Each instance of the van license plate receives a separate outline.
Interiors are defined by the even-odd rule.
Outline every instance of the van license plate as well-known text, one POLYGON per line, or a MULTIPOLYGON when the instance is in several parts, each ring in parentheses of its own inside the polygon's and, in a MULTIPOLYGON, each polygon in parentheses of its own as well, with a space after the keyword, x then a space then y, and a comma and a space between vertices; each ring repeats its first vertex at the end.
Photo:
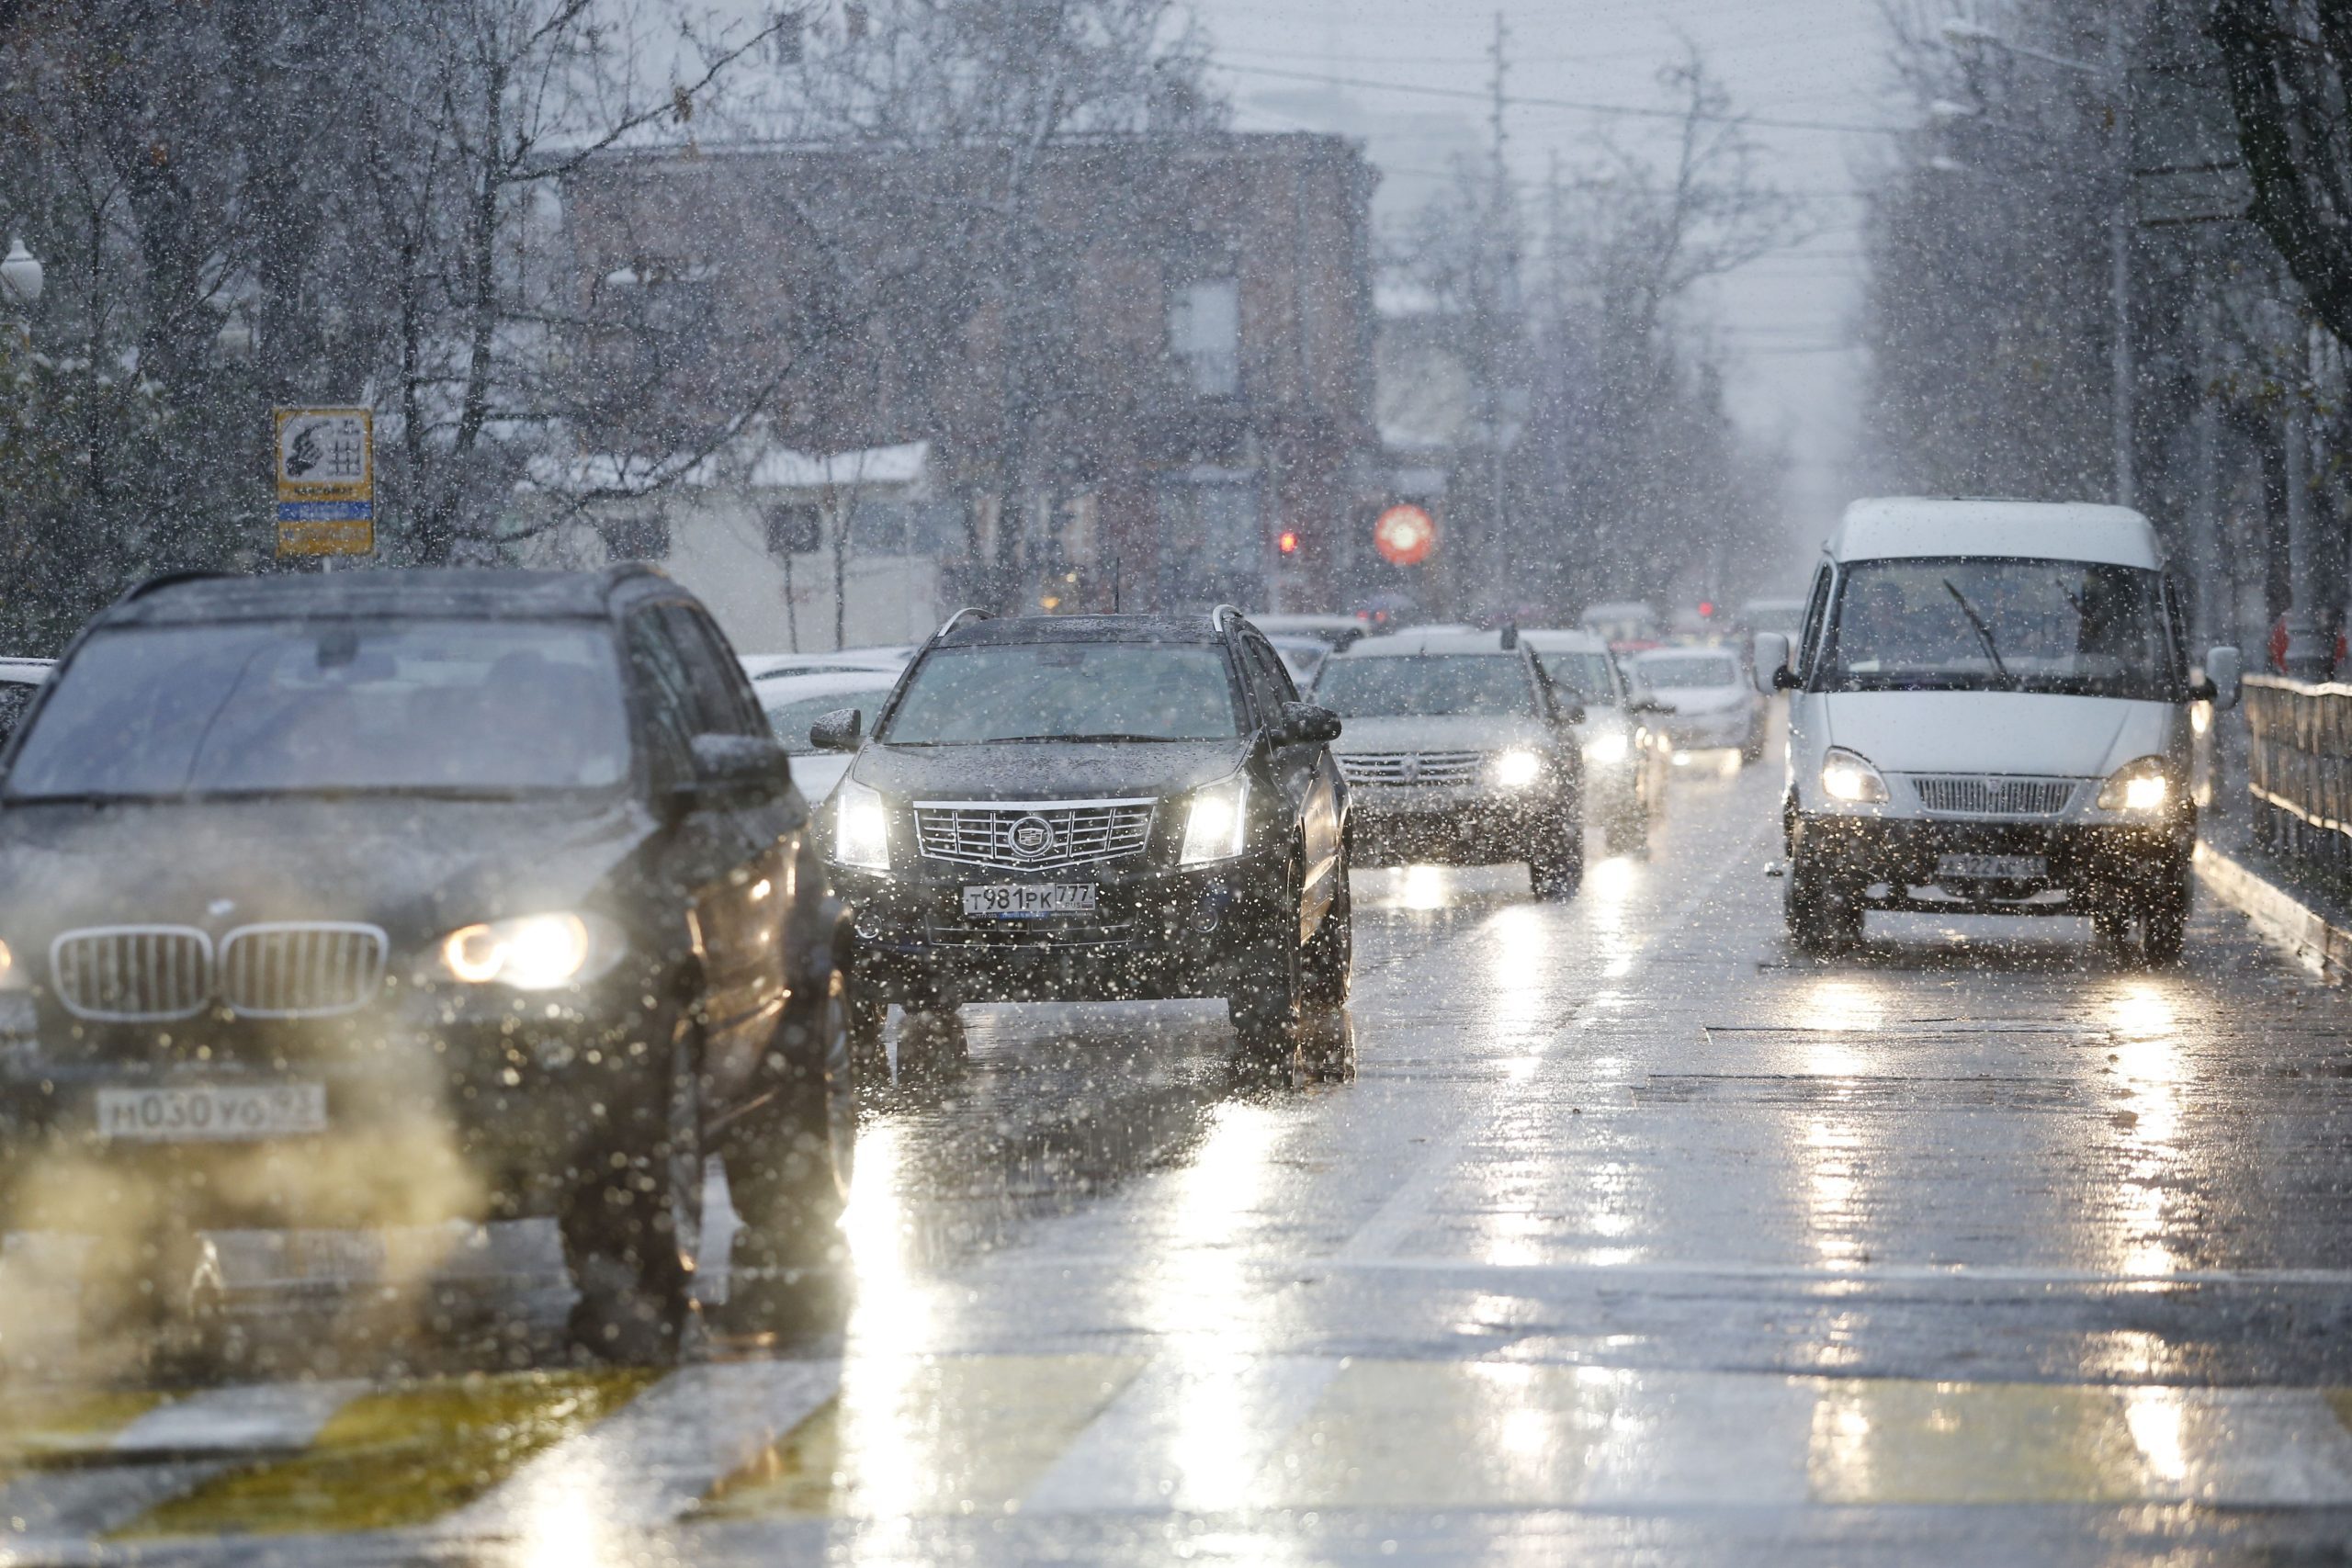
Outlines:
POLYGON ((1938 879, 2033 881, 2047 876, 2047 860, 2042 856, 1951 853, 1939 856, 1938 863, 1938 879))
POLYGON ((328 1125, 323 1085, 281 1084, 266 1086, 202 1086, 141 1089, 100 1089, 96 1099, 96 1133, 108 1139, 158 1143, 244 1141, 323 1133, 328 1125))
POLYGON ((968 918, 1041 918, 1094 913, 1098 888, 1094 884, 1049 883, 966 886, 962 890, 964 914, 968 918))

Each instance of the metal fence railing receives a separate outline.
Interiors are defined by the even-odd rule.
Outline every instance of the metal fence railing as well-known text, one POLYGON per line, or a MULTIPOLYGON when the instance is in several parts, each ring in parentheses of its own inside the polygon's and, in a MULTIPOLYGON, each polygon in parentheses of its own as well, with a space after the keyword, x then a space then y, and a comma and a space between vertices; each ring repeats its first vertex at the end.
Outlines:
POLYGON ((2269 854, 2352 892, 2352 683, 2312 684, 2258 674, 2244 681, 2244 700, 2249 731, 2248 774, 2254 838, 2269 854))

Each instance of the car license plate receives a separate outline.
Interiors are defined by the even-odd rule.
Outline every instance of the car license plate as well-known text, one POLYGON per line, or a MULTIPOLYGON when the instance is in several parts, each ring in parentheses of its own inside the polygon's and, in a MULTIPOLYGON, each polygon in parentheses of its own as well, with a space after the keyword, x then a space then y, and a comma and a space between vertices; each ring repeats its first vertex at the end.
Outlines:
POLYGON ((283 1084, 265 1086, 202 1086, 142 1089, 100 1089, 96 1106, 98 1134, 108 1139, 151 1142, 246 1141, 321 1133, 328 1126, 323 1085, 283 1084))
POLYGON ((1081 883, 968 885, 962 889, 964 914, 968 918, 1042 918, 1094 913, 1096 907, 1097 886, 1081 883))
POLYGON ((2047 861, 2042 856, 1948 853, 1938 858, 1939 879, 2032 881, 2047 876, 2047 861))

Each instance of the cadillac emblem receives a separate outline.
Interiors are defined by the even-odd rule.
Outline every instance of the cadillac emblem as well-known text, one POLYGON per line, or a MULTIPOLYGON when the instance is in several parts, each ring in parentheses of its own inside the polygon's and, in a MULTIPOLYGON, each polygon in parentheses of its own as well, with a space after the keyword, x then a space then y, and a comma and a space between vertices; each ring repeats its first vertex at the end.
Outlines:
POLYGON ((1020 859, 1034 861, 1049 853, 1055 848, 1055 834, 1049 823, 1042 817, 1032 814, 1015 820, 1006 830, 1006 841, 1012 852, 1020 859))

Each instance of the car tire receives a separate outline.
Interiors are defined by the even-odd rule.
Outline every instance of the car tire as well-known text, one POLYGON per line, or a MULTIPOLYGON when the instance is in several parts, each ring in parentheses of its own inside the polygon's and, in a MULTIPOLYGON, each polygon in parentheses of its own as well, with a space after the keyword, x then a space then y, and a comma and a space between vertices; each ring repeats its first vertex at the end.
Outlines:
POLYGON ((1317 1010, 1345 1008, 1350 998, 1352 961, 1352 912, 1347 864, 1344 857, 1336 871, 1338 884, 1332 906, 1303 953, 1305 1005, 1317 1010))
POLYGON ((2178 962, 2184 948, 2187 924, 2192 902, 2191 873, 2184 856, 2176 866, 2169 869, 2164 886, 2146 898, 2140 910, 2142 955, 2150 966, 2167 966, 2178 962))
POLYGON ((1532 892, 1538 900, 1560 903, 1574 897, 1580 889, 1584 872, 1584 841, 1580 821, 1555 831, 1550 842, 1541 845, 1529 859, 1532 892))
POLYGON ((1862 936, 1863 912, 1858 901, 1841 896, 1829 878, 1801 852, 1791 857, 1784 893, 1784 919, 1789 938, 1799 952, 1813 957, 1827 957, 1859 943, 1862 936))
POLYGON ((731 1138, 724 1157, 730 1199, 743 1227, 736 1234, 729 1273, 729 1318, 738 1326, 766 1325, 809 1296, 845 1259, 839 1226, 854 1171, 859 1106, 857 1075, 851 1043, 851 1005, 846 980, 840 968, 828 968, 808 1004, 795 1003, 778 1027, 777 1050, 790 1077, 771 1115, 756 1118, 731 1138))
POLYGON ((1295 862, 1286 881, 1284 902, 1274 911, 1267 932, 1245 956, 1236 987, 1228 997, 1228 1011, 1242 1057, 1253 1066, 1272 1069, 1296 1066, 1299 1057, 1303 1021, 1308 1007, 1305 950, 1298 939, 1300 868, 1295 862))
POLYGON ((667 1365, 691 1357, 701 1325, 692 1284, 701 1241, 706 1176, 700 1037, 692 1019, 681 1013, 671 1025, 663 1080, 646 1098, 652 1102, 616 1120, 620 1140, 596 1146, 580 1168, 558 1218, 564 1253, 579 1298, 569 1319, 572 1342, 594 1358, 623 1365, 667 1365))

